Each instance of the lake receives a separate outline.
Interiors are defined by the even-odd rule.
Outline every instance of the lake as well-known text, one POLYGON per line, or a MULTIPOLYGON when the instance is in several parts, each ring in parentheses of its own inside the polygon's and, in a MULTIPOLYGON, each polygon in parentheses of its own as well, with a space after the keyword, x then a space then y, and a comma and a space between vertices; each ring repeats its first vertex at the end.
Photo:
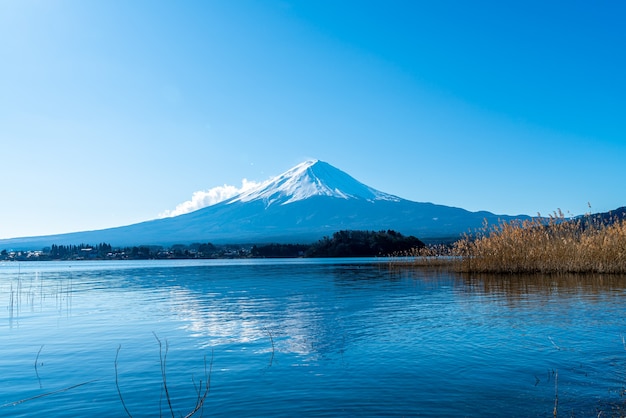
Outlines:
POLYGON ((203 397, 208 378, 211 387, 197 416, 381 416, 552 417, 556 405, 558 416, 618 416, 626 411, 626 276, 462 276, 446 272, 393 269, 382 259, 215 260, 0 263, 0 416, 186 416, 203 397))

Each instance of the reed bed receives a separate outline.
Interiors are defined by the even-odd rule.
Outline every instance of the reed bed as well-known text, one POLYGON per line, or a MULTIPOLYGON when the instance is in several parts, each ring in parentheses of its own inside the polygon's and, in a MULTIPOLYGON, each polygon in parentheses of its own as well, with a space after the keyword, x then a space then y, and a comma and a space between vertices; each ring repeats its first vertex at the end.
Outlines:
POLYGON ((522 221, 502 222, 496 225, 485 224, 481 230, 466 235, 450 246, 438 246, 416 249, 402 255, 409 257, 410 261, 396 259, 392 264, 398 266, 403 264, 415 267, 429 266, 444 267, 457 272, 472 273, 606 273, 613 274, 626 273, 626 219, 604 222, 589 215, 575 220, 565 218, 560 210, 546 218, 540 217, 522 221))
POLYGON ((589 216, 575 220, 566 219, 561 211, 557 211, 547 219, 541 217, 523 221, 511 222, 503 222, 494 226, 486 226, 475 236, 466 236, 455 243, 452 252, 460 258, 455 268, 462 272, 509 273, 626 273, 626 220, 614 220, 610 222, 601 222, 593 219, 589 216))
POLYGON ((456 257, 452 253, 452 247, 444 245, 430 245, 425 247, 413 248, 407 251, 398 252, 391 255, 389 266, 391 268, 401 268, 409 266, 414 267, 424 267, 448 269, 452 265, 456 263, 456 257))

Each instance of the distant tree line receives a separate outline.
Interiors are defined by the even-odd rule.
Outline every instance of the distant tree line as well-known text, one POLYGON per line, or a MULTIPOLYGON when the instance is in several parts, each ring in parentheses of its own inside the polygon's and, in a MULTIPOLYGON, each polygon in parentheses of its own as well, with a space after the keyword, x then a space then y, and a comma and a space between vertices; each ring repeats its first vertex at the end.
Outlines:
POLYGON ((284 258, 307 257, 361 257, 386 256, 401 253, 416 248, 422 248, 426 245, 415 236, 405 236, 393 230, 379 231, 341 230, 312 244, 271 244, 246 246, 238 245, 216 245, 209 243, 196 243, 188 245, 179 244, 166 248, 159 246, 114 247, 108 243, 101 243, 97 245, 82 244, 78 245, 53 245, 38 251, 13 251, 1 250, 0 260, 93 260, 116 259, 122 260, 133 259, 186 259, 197 258, 201 259, 220 258, 284 258))
POLYGON ((326 237, 311 246, 306 252, 305 256, 310 257, 361 257, 386 256, 407 251, 414 248, 422 248, 426 245, 420 240, 413 236, 405 236, 393 230, 379 231, 342 230, 333 234, 332 237, 326 237))
POLYGON ((364 257, 387 256, 402 253, 415 248, 422 248, 426 245, 415 236, 405 236, 393 230, 381 231, 343 230, 335 233, 330 237, 325 237, 313 244, 309 245, 279 244, 272 244, 252 247, 251 255, 255 257, 364 257))
POLYGON ((46 255, 48 259, 55 260, 84 257, 85 258, 104 258, 108 254, 112 252, 112 248, 110 244, 105 243, 101 243, 95 246, 85 244, 75 245, 58 245, 54 244, 48 248, 47 247, 42 250, 42 255, 46 255))

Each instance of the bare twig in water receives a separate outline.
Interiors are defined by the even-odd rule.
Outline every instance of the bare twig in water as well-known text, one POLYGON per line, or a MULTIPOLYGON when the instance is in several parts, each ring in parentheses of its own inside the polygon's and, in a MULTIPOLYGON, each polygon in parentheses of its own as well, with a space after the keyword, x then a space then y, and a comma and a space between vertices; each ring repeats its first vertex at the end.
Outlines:
POLYGON ((553 340, 549 335, 548 337, 552 344, 556 349, 560 351, 561 349, 553 340))
POLYGON ((152 332, 158 342, 159 346, 160 362, 161 370, 163 385, 166 397, 171 414, 172 418, 176 418, 175 417, 167 385, 166 374, 166 360, 168 352, 169 346, 168 342, 169 341, 165 340, 166 345, 165 349, 165 353, 163 355, 162 345, 161 341, 156 334, 157 333, 152 332))
MULTIPOLYGON (((191 417, 201 410, 210 391, 210 381, 213 363, 213 350, 211 350, 211 359, 207 371, 207 360, 205 355, 204 362, 205 382, 199 381, 198 387, 192 379, 197 396, 195 406, 193 410, 183 417, 187 418, 191 417)), ((159 345, 160 351, 160 362, 163 386, 166 396, 172 417, 175 416, 167 385, 166 374, 166 362, 169 346, 166 339, 165 352, 163 352, 162 343, 154 331, 153 333, 159 345)), ((118 347, 115 359, 115 382, 119 397, 123 407, 128 417, 133 418, 127 407, 123 398, 119 384, 118 373, 118 361, 119 353, 121 349, 121 345, 118 347)), ((161 407, 159 414, 161 417, 161 407)))
POLYGON ((41 345, 40 349, 39 349, 37 354, 36 357, 34 365, 34 366, 37 371, 38 364, 38 360, 41 352, 44 346, 45 345, 41 345))
POLYGON ((37 378, 40 388, 42 388, 41 380, 39 375, 38 372, 38 360, 41 352, 44 346, 45 345, 41 345, 41 346, 37 353, 34 365, 35 370, 37 378))
POLYGON ((555 375, 555 400, 553 412, 553 416, 556 417, 557 417, 558 411, 558 370, 556 370, 555 375))
POLYGON ((131 418, 132 418, 132 416, 129 411, 127 407, 123 398, 119 384, 118 375, 118 360, 119 352, 121 348, 121 343, 118 347, 115 358, 114 366, 115 368, 115 382, 118 394, 121 401, 123 407, 127 415, 131 418))
MULTIPOLYGON (((205 380, 205 389, 202 393, 202 381, 199 382, 199 386, 196 390, 197 394, 197 399, 195 408, 189 413, 184 418, 188 418, 192 416, 203 407, 203 405, 209 393, 210 389, 210 378, 212 370, 213 360, 213 349, 211 355, 211 360, 208 373, 207 370, 206 355, 204 358, 205 380)), ((195 388, 195 382, 194 385, 195 388)))
POLYGON ((265 329, 269 336, 271 342, 272 350, 272 351, 268 367, 270 367, 272 366, 275 353, 275 346, 272 333, 271 332, 269 329, 265 328, 265 329))
POLYGON ((68 391, 75 388, 100 380, 101 379, 95 379, 81 383, 64 388, 58 390, 37 395, 32 397, 9 403, 1 405, 2 408, 6 407, 15 406, 22 403, 33 400, 52 395, 68 391))

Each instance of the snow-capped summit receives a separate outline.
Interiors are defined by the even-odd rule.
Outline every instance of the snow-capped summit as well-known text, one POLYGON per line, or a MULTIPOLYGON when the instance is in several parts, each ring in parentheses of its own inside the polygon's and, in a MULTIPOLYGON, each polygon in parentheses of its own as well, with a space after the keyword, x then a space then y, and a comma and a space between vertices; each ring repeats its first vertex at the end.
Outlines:
POLYGON ((257 200, 262 200, 268 206, 275 204, 284 205, 316 196, 325 196, 346 199, 354 199, 370 201, 383 200, 396 202, 402 199, 395 196, 381 192, 358 181, 346 173, 325 162, 318 160, 308 160, 277 176, 263 183, 259 187, 242 193, 230 199, 225 203, 244 202, 249 202, 257 200))

